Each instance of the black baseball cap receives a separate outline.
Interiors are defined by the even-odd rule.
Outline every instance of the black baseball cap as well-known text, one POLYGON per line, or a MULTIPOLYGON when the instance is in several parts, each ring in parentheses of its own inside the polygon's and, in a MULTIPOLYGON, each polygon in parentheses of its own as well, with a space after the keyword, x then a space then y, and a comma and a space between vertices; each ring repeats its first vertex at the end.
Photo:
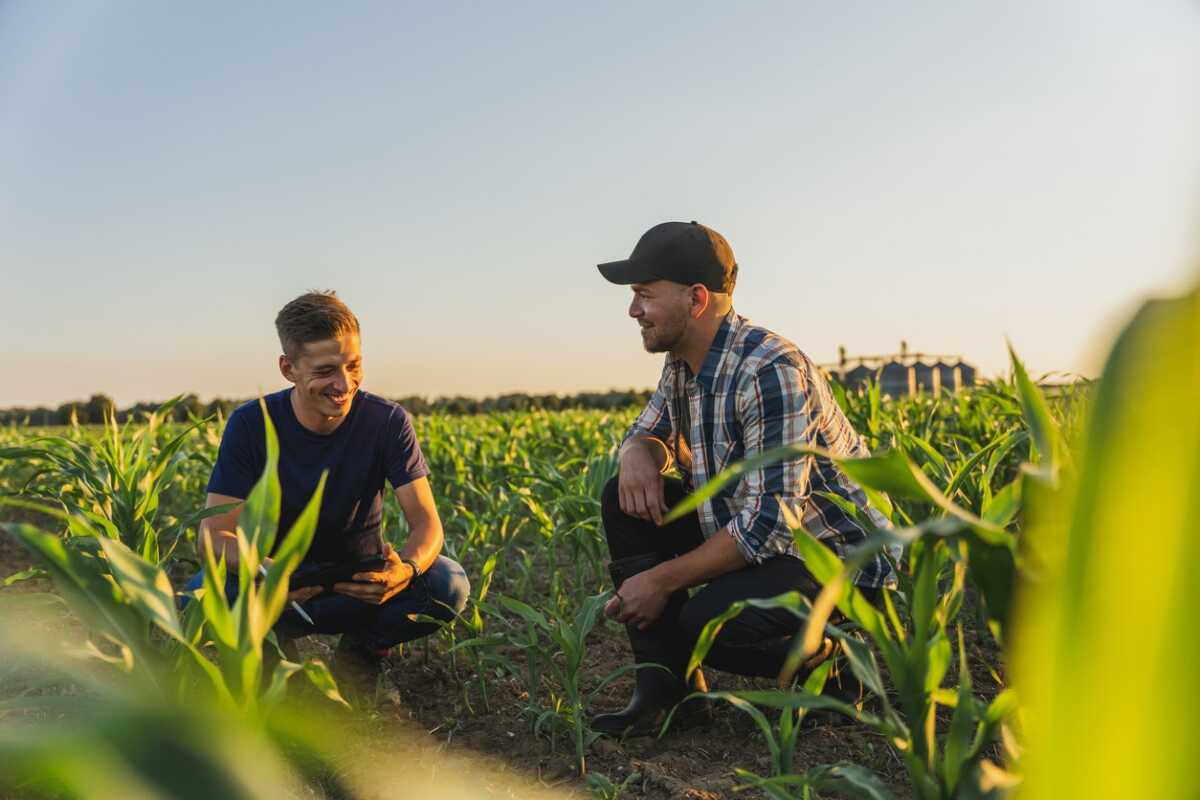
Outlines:
POLYGON ((629 259, 599 264, 598 269, 605 278, 612 283, 625 285, 663 279, 687 285, 702 284, 714 292, 731 293, 735 284, 738 268, 729 244, 719 233, 695 221, 687 222, 673 222, 657 224, 641 236, 629 259))

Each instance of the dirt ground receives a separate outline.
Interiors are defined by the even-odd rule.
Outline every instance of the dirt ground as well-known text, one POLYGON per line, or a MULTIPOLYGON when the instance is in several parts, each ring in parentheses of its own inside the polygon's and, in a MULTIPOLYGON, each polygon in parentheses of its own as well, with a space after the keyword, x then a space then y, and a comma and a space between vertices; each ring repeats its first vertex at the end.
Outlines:
MULTIPOLYGON (((520 718, 523 688, 513 679, 489 685, 490 714, 482 711, 477 697, 471 698, 476 714, 465 710, 463 685, 452 673, 445 657, 425 658, 420 645, 390 657, 387 672, 388 686, 397 692, 379 707, 383 718, 412 719, 448 746, 492 755, 512 764, 519 764, 544 784, 574 789, 587 797, 577 773, 572 743, 561 739, 556 749, 531 735, 529 721, 520 718)), ((627 787, 623 797, 704 800, 733 796, 735 766, 765 775, 770 773, 769 751, 760 731, 746 714, 722 702, 710 706, 711 720, 670 731, 661 739, 598 740, 590 749, 586 766, 619 784, 632 772, 641 775, 627 787)), ((899 798, 909 796, 902 764, 885 741, 862 727, 824 719, 801 732, 794 761, 795 770, 841 761, 856 762, 875 770, 899 798)), ((629 660, 628 646, 622 633, 598 627, 589 639, 585 675, 604 676, 629 660)), ((595 705, 599 712, 623 708, 632 690, 633 677, 622 677, 601 691, 595 705)), ((710 689, 771 688, 770 681, 748 679, 706 670, 710 689)), ((738 797, 757 797, 755 792, 739 792, 738 797)), ((468 680, 466 691, 475 693, 468 680)))

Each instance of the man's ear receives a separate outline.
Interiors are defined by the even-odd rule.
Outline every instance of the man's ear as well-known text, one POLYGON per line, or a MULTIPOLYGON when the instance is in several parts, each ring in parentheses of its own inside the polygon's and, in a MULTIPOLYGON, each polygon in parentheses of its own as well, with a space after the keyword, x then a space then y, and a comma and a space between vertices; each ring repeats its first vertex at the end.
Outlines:
POLYGON ((278 361, 278 365, 282 376, 291 383, 296 383, 296 379, 294 370, 294 366, 290 358, 285 354, 280 354, 278 361))
POLYGON ((707 287, 702 284, 695 284, 689 287, 689 299, 690 303, 689 314, 693 319, 698 319, 702 316, 711 304, 711 294, 707 287))

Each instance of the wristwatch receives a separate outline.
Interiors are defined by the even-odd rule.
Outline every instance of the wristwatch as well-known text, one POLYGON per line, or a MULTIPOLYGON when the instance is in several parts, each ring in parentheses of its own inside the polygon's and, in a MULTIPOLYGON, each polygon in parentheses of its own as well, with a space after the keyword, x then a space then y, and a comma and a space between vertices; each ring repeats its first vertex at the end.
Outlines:
POLYGON ((417 577, 421 575, 421 571, 417 563, 413 559, 407 558, 403 558, 402 562, 409 565, 413 571, 413 578, 417 577))

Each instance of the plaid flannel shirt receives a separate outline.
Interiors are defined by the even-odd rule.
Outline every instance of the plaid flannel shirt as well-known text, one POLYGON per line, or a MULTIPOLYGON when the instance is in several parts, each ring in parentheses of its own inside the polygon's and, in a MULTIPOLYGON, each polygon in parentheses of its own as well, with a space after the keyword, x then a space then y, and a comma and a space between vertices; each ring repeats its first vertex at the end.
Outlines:
MULTIPOLYGON (((697 377, 683 360, 669 353, 657 389, 624 438, 650 434, 664 442, 681 469, 686 490, 691 491, 736 462, 786 444, 812 444, 836 455, 864 457, 870 452, 839 407, 824 376, 794 344, 730 311, 722 322, 697 377), (677 417, 691 422, 684 434, 688 448, 681 460, 676 448, 677 417), (681 382, 686 396, 687 409, 682 405, 681 382)), ((730 483, 697 510, 705 538, 722 529, 732 537, 747 563, 758 563, 782 554, 801 558, 780 508, 782 502, 798 513, 804 528, 844 559, 848 551, 865 540, 869 529, 821 493, 830 493, 854 504, 877 529, 890 526, 886 518, 868 503, 864 491, 828 459, 802 455, 748 472, 736 484, 730 483)), ((880 553, 856 575, 855 583, 876 588, 894 582, 891 566, 880 553)))

